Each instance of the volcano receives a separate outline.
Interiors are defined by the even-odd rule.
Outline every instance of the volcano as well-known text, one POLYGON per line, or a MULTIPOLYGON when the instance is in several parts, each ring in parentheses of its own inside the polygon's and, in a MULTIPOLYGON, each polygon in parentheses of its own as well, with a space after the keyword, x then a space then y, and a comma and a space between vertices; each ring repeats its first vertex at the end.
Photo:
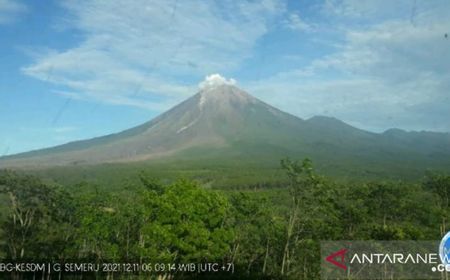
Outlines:
POLYGON ((305 120, 284 112, 261 101, 230 83, 223 82, 205 85, 198 93, 152 120, 136 127, 118 133, 87 140, 73 142, 54 147, 0 158, 0 167, 35 167, 85 165, 107 163, 122 163, 142 161, 156 161, 164 159, 188 158, 192 160, 216 159, 220 160, 224 158, 240 161, 250 159, 254 161, 277 160, 284 157, 308 157, 320 163, 338 167, 344 166, 349 163, 354 166, 364 166, 368 169, 374 166, 392 165, 397 166, 419 165, 425 167, 450 167, 450 135, 445 133, 421 132, 407 132, 396 128, 382 133, 373 133, 353 127, 335 118, 319 116, 305 120))

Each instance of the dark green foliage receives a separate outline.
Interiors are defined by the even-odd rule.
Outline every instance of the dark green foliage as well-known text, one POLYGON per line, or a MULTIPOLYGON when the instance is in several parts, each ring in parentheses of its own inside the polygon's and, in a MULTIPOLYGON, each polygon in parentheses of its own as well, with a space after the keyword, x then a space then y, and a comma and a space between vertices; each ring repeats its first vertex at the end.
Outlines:
POLYGON ((6 257, 13 259, 36 258, 40 258, 44 257, 50 259, 60 258, 69 247, 73 239, 73 221, 71 215, 74 206, 69 194, 57 186, 52 186, 44 184, 37 178, 29 176, 19 176, 12 172, 6 171, 0 173, 0 194, 6 202, 5 214, 1 223, 2 232, 4 242, 2 250, 6 257))
POLYGON ((140 234, 141 248, 145 257, 155 260, 163 260, 171 262, 185 262, 215 260, 220 260, 229 250, 229 244, 232 238, 232 231, 227 225, 226 220, 229 215, 230 208, 226 199, 216 193, 209 192, 188 181, 178 181, 164 189, 162 194, 152 191, 148 192, 144 200, 144 214, 147 218, 140 234))
MULTIPOLYGON (((296 161, 285 159, 281 163, 285 177, 273 183, 263 182, 228 190, 210 189, 191 180, 160 180, 145 171, 128 178, 121 188, 109 192, 103 184, 81 183, 64 187, 43 181, 36 177, 5 171, 0 172, 0 258, 25 259, 45 259, 56 261, 80 259, 92 262, 158 262, 173 263, 206 262, 235 263, 235 274, 216 274, 215 278, 226 279, 233 276, 237 279, 320 279, 320 240, 426 240, 439 239, 448 229, 449 212, 450 176, 433 174, 426 177, 422 184, 388 181, 341 183, 319 175, 310 160, 296 161)), ((162 276, 180 278, 199 278, 197 274, 175 274, 167 272, 162 276)))
POLYGON ((450 219, 450 210, 449 212, 450 204, 450 176, 435 174, 430 174, 426 179, 424 183, 424 188, 429 191, 431 191, 435 196, 435 201, 437 202, 439 214, 441 219, 441 223, 440 230, 441 234, 445 234, 448 230, 449 226, 448 227, 448 222, 450 219))

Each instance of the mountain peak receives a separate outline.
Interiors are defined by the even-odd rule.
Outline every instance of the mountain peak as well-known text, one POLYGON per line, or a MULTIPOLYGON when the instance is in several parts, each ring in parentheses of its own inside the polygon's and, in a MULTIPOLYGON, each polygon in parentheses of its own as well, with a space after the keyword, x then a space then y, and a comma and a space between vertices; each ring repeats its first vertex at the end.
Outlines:
POLYGON ((235 80, 225 78, 218 74, 208 75, 199 85, 199 92, 154 119, 143 124, 118 133, 87 140, 74 142, 51 148, 0 158, 0 167, 39 167, 61 165, 99 164, 113 162, 124 162, 169 159, 181 159, 198 160, 210 157, 218 160, 229 156, 240 160, 247 158, 251 160, 267 159, 269 157, 279 158, 288 155, 298 155, 322 158, 339 155, 353 160, 366 155, 368 160, 378 160, 378 151, 374 157, 360 152, 376 148, 379 152, 386 150, 388 155, 411 155, 417 150, 396 152, 398 147, 403 147, 405 141, 418 141, 420 150, 434 156, 443 151, 442 158, 447 158, 450 153, 449 146, 449 136, 434 135, 430 138, 419 134, 407 134, 403 137, 385 137, 357 129, 335 118, 317 116, 305 121, 281 111, 263 102, 237 87, 235 80))
POLYGON ((232 79, 231 80, 227 80, 219 75, 215 74, 213 75, 207 77, 204 82, 200 83, 200 90, 198 94, 199 96, 198 102, 200 107, 204 107, 206 103, 207 104, 221 104, 220 108, 228 104, 243 104, 254 103, 256 99, 252 96, 236 86, 236 82, 232 79))

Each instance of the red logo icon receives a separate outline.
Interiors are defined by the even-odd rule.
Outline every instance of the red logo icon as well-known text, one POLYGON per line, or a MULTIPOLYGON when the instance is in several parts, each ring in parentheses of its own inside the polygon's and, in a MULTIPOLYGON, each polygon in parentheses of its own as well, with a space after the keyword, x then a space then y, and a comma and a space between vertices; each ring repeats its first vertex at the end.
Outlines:
POLYGON ((342 269, 347 270, 347 266, 345 264, 345 255, 347 251, 347 249, 342 249, 332 254, 328 256, 327 256, 325 260, 338 267, 342 269), (336 260, 339 258, 341 260, 336 260))

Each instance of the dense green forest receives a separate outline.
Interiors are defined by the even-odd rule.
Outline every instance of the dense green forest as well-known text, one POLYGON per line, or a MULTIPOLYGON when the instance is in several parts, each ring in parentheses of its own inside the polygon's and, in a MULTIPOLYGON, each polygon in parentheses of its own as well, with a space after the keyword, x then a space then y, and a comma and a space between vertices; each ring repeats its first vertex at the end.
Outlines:
MULTIPOLYGON (((104 262, 163 263, 169 264, 214 262, 234 265, 234 272, 224 271, 217 273, 179 273, 166 270, 158 273, 133 273, 134 277, 144 278, 185 279, 210 278, 217 279, 320 279, 320 240, 439 240, 448 229, 450 214, 450 176, 443 174, 430 174, 416 183, 397 181, 383 181, 343 183, 317 174, 310 160, 294 161, 287 159, 280 162, 285 178, 278 183, 243 186, 236 188, 208 188, 194 180, 181 179, 171 182, 160 181, 141 173, 118 190, 109 191, 103 186, 85 182, 68 185, 61 185, 38 177, 6 170, 0 171, 0 259, 17 261, 38 260, 65 262, 72 259, 100 263, 104 262)), ((130 278, 131 274, 122 273, 92 274, 70 276, 74 278, 130 278)), ((2 273, 0 278, 10 279, 31 278, 40 279, 41 275, 22 275, 2 273)), ((44 277, 60 278, 59 274, 44 277)))

